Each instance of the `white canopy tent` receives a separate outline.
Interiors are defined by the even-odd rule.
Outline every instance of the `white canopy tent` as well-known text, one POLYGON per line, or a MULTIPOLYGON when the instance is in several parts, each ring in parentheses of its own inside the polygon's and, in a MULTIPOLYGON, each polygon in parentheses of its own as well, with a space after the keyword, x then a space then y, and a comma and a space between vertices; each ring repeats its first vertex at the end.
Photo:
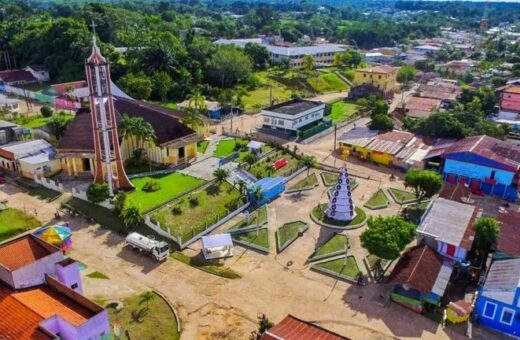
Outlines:
POLYGON ((224 233, 226 234, 221 234, 205 236, 201 237, 202 245, 202 252, 206 260, 215 259, 229 257, 233 256, 233 243, 230 234, 224 233))

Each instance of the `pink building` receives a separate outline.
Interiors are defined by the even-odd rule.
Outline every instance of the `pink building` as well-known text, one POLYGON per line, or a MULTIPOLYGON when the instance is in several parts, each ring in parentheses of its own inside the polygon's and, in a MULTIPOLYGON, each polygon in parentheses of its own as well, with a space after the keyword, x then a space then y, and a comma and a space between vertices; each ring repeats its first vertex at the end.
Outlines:
POLYGON ((110 339, 110 327, 107 311, 82 295, 82 287, 78 262, 69 258, 65 258, 60 249, 32 235, 26 235, 0 245, 0 311, 2 311, 0 321, 0 338, 23 340, 28 339, 39 339, 43 340, 60 338, 65 340, 110 339))

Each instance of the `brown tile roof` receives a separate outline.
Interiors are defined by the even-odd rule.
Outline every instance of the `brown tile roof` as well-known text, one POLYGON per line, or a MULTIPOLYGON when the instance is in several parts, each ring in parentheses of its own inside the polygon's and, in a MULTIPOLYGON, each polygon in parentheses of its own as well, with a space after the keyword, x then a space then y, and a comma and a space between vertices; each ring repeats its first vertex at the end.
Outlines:
POLYGON ((3 71, 0 71, 0 81, 2 81, 6 83, 19 82, 23 81, 28 82, 36 82, 37 80, 29 71, 21 70, 7 70, 3 71))
POLYGON ((510 256, 520 256, 520 211, 515 211, 510 209, 503 212, 499 212, 497 215, 497 219, 501 224, 500 231, 497 242, 497 251, 503 252, 510 256))
POLYGON ((62 95, 67 94, 67 87, 73 87, 74 89, 87 87, 87 83, 84 79, 83 81, 79 81, 63 83, 51 85, 51 86, 58 94, 62 95))
POLYGON ((396 72, 396 71, 400 68, 387 65, 378 65, 380 66, 376 66, 364 68, 356 70, 357 71, 371 73, 379 73, 384 74, 396 72))
POLYGON ((0 245, 0 265, 12 271, 18 269, 35 261, 56 252, 60 252, 60 249, 44 242, 32 235, 27 235, 0 245))
POLYGON ((46 286, 39 286, 39 287, 12 293, 11 296, 25 306, 45 319, 57 314, 62 318, 75 326, 80 326, 90 318, 95 315, 92 311, 82 306, 82 305, 46 286))
POLYGON ((12 292, 7 288, 0 284, 0 309, 3 315, 0 319, 0 339, 33 340, 43 340, 54 339, 54 337, 39 328, 39 323, 44 320, 40 315, 29 308, 13 297, 11 295, 12 292))
POLYGON ((418 245, 409 249, 403 254, 387 279, 389 282, 397 284, 407 284, 413 288, 426 294, 431 293, 444 261, 443 257, 433 249, 426 245, 418 245))
MULTIPOLYGON (((118 122, 125 113, 132 117, 141 117, 152 125, 157 137, 157 143, 160 145, 167 144, 176 140, 187 138, 195 139, 196 135, 193 130, 180 122, 178 117, 184 113, 138 101, 116 97, 114 100, 114 105, 116 112, 116 119, 118 122)), ((61 152, 72 151, 81 151, 94 152, 93 133, 91 123, 90 110, 80 109, 67 129, 64 136, 59 141, 58 148, 61 152)))
POLYGON ((439 107, 441 103, 440 99, 431 98, 415 97, 411 97, 406 105, 406 111, 407 109, 406 115, 412 117, 417 118, 426 117, 430 115, 433 111, 439 107))
POLYGON ((338 334, 316 325, 310 322, 299 319, 289 314, 280 322, 268 330, 262 335, 261 340, 347 340, 350 339, 338 334))

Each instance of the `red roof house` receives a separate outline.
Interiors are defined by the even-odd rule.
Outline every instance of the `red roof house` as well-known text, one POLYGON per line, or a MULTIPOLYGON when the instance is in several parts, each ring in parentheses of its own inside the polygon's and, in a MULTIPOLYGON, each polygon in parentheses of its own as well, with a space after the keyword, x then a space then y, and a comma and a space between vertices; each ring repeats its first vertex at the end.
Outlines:
POLYGON ((520 86, 514 84, 507 87, 503 92, 501 96, 500 102, 500 106, 501 110, 511 112, 520 112, 520 86))
POLYGON ((289 314, 280 322, 268 330, 262 335, 261 340, 347 340, 350 339, 307 321, 302 320, 289 314))
POLYGON ((32 74, 31 72, 24 70, 17 69, 11 70, 0 71, 0 83, 3 83, 7 85, 20 85, 34 83, 38 81, 32 74))
POLYGON ((508 256, 520 256, 520 211, 516 211, 511 209, 507 209, 509 210, 502 211, 498 213, 496 218, 501 223, 499 235, 497 241, 497 246, 495 250, 508 256))

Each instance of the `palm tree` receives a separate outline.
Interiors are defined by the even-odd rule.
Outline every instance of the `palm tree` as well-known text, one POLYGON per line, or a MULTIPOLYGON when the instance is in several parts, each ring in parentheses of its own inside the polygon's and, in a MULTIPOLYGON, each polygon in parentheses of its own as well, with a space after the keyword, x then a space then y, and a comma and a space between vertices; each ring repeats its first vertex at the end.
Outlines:
POLYGON ((315 62, 314 58, 310 55, 305 55, 303 58, 303 66, 304 70, 310 73, 310 72, 314 70, 315 66, 315 62))
POLYGON ((221 184, 223 182, 228 178, 229 174, 227 170, 223 168, 217 168, 213 173, 214 177, 215 176, 217 183, 221 184))
POLYGON ((122 219, 125 226, 130 228, 139 226, 142 223, 143 219, 140 213, 138 208, 135 206, 131 206, 124 208, 121 214, 122 219))
POLYGON ((250 169, 252 165, 256 163, 258 161, 258 157, 256 155, 252 154, 246 154, 243 159, 245 163, 249 164, 248 165, 248 169, 250 169))
POLYGON ((159 42, 150 47, 143 51, 143 62, 149 69, 159 71, 164 71, 169 74, 173 71, 175 71, 177 58, 176 53, 172 46, 168 45, 169 44, 159 42))
POLYGON ((130 117, 126 114, 124 114, 123 117, 119 123, 118 130, 123 138, 128 138, 132 142, 131 149, 143 148, 145 142, 151 141, 156 139, 155 131, 150 123, 146 122, 142 117, 130 117), (135 138, 136 143, 133 145, 133 138, 135 138))
POLYGON ((247 184, 244 180, 240 179, 241 180, 238 180, 236 184, 237 184, 239 192, 242 194, 245 194, 247 189, 247 184))
POLYGON ((307 167, 307 176, 309 176, 310 169, 314 167, 315 167, 317 162, 315 157, 314 156, 306 155, 305 157, 304 155, 300 161, 300 163, 301 165, 307 167))
POLYGON ((255 201, 256 202, 257 202, 261 201, 264 197, 264 193, 261 188, 262 187, 256 186, 255 186, 252 192, 252 196, 255 201))

